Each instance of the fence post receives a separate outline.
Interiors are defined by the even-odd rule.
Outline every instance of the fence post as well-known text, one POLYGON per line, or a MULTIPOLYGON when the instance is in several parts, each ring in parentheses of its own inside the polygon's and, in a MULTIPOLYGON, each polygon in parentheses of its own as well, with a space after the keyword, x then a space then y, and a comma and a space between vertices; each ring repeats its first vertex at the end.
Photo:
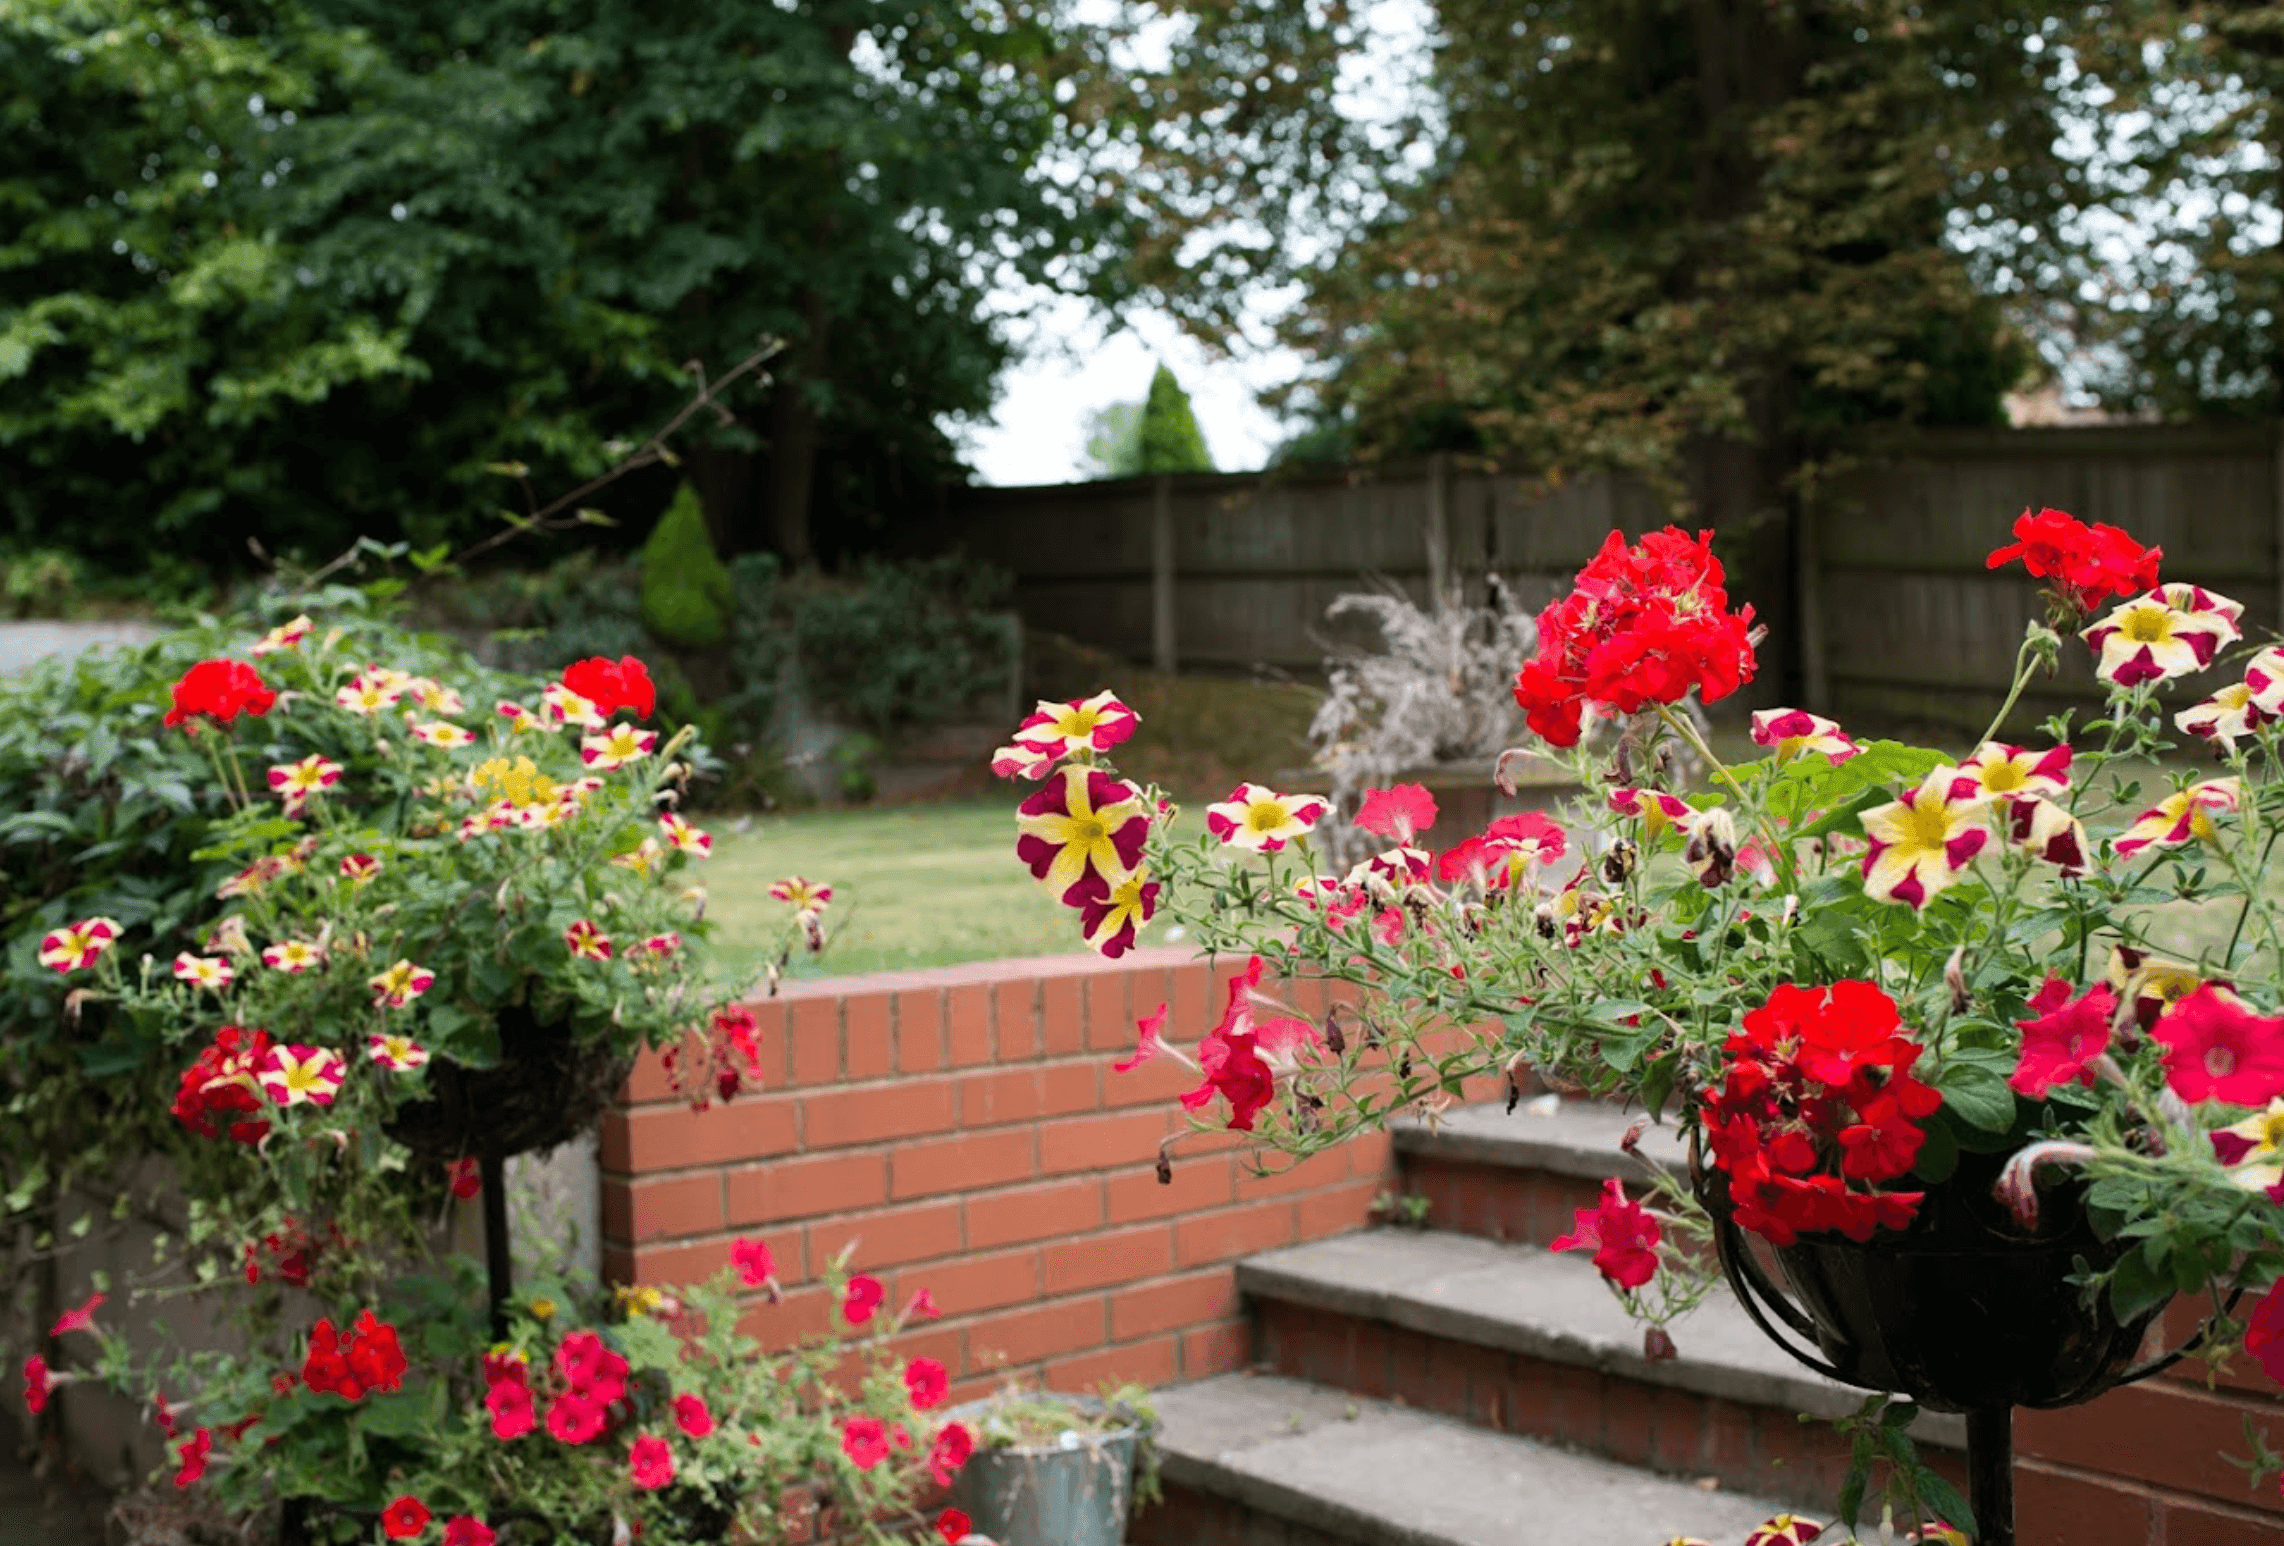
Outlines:
POLYGON ((1803 695, 1809 711, 1829 715, 1831 706, 1823 600, 1820 531, 1824 487, 1800 500, 1796 509, 1794 553, 1798 632, 1803 695))
POLYGON ((1438 451, 1429 454, 1426 471, 1424 538, 1430 610, 1440 611, 1453 586, 1450 516, 1450 458, 1448 452, 1438 451))
POLYGON ((2278 609, 2277 626, 2284 629, 2284 420, 2279 420, 2276 426, 2276 436, 2271 460, 2272 474, 2272 490, 2271 503, 2276 543, 2276 593, 2278 609))
POLYGON ((1152 514, 1152 618, 1153 664, 1156 671, 1167 674, 1176 673, 1178 662, 1175 628, 1175 544, 1170 475, 1162 473, 1154 479, 1152 514))

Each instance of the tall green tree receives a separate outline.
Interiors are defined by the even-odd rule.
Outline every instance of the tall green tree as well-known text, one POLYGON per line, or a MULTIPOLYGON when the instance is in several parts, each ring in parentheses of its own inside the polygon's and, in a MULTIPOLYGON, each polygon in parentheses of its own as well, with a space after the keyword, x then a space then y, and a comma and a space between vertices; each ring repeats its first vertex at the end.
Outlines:
POLYGON ((360 532, 435 540, 466 533, 506 500, 486 465, 514 461, 566 480, 603 466, 614 438, 646 434, 686 393, 694 373, 720 373, 771 335, 786 342, 763 387, 732 394, 737 422, 712 426, 690 469, 724 545, 812 556, 812 515, 893 507, 955 467, 939 418, 985 410, 1005 351, 984 298, 1003 275, 1083 290, 1121 249, 1102 206, 1059 185, 1041 160, 1070 125, 1073 54, 1055 13, 1022 0, 660 0, 7 0, 0 16, 0 458, 0 518, 18 534, 70 532, 121 559, 151 549, 227 562, 247 539, 320 551, 360 532))
POLYGON ((1093 414, 1085 454, 1087 465, 1101 477, 1118 478, 1158 473, 1209 472, 1216 470, 1185 388, 1162 361, 1156 365, 1145 399, 1138 403, 1114 403, 1093 414))

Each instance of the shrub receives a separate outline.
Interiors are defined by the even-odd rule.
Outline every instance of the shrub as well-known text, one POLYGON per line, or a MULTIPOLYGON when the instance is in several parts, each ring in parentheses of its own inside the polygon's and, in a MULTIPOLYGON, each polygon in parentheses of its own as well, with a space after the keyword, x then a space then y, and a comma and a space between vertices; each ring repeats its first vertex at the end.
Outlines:
POLYGON ((1006 625, 987 611, 1005 587, 1004 577, 946 557, 900 564, 867 559, 856 582, 816 583, 790 598, 791 634, 806 685, 817 699, 882 737, 914 724, 945 717, 1006 686, 1010 657, 1006 625))
POLYGON ((684 482, 642 549, 641 620, 654 636, 673 647, 713 650, 728 642, 731 616, 738 597, 730 574, 716 554, 707 533, 702 506, 694 487, 684 482))

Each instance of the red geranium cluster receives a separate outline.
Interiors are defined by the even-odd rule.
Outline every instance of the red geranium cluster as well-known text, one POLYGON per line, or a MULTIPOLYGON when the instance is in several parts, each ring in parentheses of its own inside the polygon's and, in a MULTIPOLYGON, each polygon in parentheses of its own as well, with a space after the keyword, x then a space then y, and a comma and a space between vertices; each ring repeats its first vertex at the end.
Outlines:
POLYGON ((170 728, 202 714, 227 725, 241 712, 256 716, 265 715, 275 703, 276 693, 265 685, 255 668, 240 661, 216 659, 195 663, 172 689, 173 706, 164 717, 164 724, 170 728))
POLYGON ((269 1131, 269 1122, 252 1116, 267 1107, 258 1085, 258 1071, 273 1045, 268 1032, 224 1025, 213 1042, 182 1075, 172 1111, 179 1122, 203 1138, 218 1137, 226 1123, 229 1136, 240 1143, 257 1144, 269 1131))
POLYGON ((631 710, 637 719, 648 719, 655 709, 655 688, 643 661, 627 655, 615 663, 601 656, 582 660, 565 669, 562 678, 564 687, 593 704, 596 712, 606 718, 621 708, 631 710))
POLYGON ((2098 522, 2090 526, 2059 510, 2045 507, 2034 514, 2026 509, 2011 528, 2017 541, 1990 552, 1985 566, 1993 570, 2019 558, 2031 576, 2048 582, 2046 589, 2074 616, 2083 617, 2111 595, 2132 596, 2157 587, 2162 548, 2145 548, 2121 529, 2098 522))
POLYGON ((1533 731, 1555 746, 1576 745, 1586 704, 1629 715, 1653 703, 1676 703, 1696 689, 1705 703, 1719 700, 1753 678, 1757 666, 1750 637, 1753 608, 1729 611, 1723 566, 1710 552, 1710 530, 1694 538, 1670 526, 1629 547, 1615 531, 1577 579, 1573 593, 1546 609, 1538 619, 1538 652, 1519 672, 1513 692, 1533 731))
POLYGON ((1717 1166, 1727 1173, 1736 1222, 1779 1245, 1791 1244, 1799 1233, 1832 1230, 1863 1242, 1878 1228, 1902 1229, 1914 1216, 1922 1193, 1875 1191, 1871 1186, 1903 1176, 1915 1162, 1925 1134, 1917 1124, 1941 1105, 1941 1094, 1909 1073, 1922 1048, 1904 1035, 1896 1003, 1869 981, 1842 981, 1820 989, 1781 984, 1724 1044, 1731 1059, 1723 1085, 1705 1104, 1705 1129, 1717 1166))
POLYGON ((407 1365, 394 1326, 378 1322, 370 1309, 363 1310, 346 1336, 336 1332, 329 1318, 320 1318, 312 1330, 310 1347, 302 1372, 302 1382, 311 1392, 334 1393, 353 1403, 368 1394, 385 1394, 400 1388, 407 1365))

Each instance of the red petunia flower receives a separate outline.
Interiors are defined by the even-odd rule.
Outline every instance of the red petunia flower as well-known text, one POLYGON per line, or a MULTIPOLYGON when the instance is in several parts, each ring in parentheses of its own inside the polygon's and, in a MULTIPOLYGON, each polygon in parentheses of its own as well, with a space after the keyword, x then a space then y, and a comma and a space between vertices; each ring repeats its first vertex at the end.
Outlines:
POLYGON ((587 658, 566 668, 561 677, 563 687, 592 704, 595 713, 605 718, 621 708, 631 710, 637 719, 651 718, 655 708, 655 687, 643 661, 627 655, 615 663, 601 657, 587 658))
POLYGON ((2089 1086, 2095 1081, 2090 1065, 2107 1050, 2118 1001, 2108 985, 2096 985, 2072 1003, 2068 983, 2051 974, 2027 1006, 2039 1014, 2014 1023, 2022 1035, 2022 1051, 2016 1072, 2009 1079, 2010 1086, 2022 1095, 2040 1099, 2057 1086, 2074 1082, 2089 1086))
POLYGON ((884 1299, 885 1291, 879 1280, 866 1275, 858 1275, 850 1279, 847 1285, 842 1309, 843 1315, 850 1326, 861 1326, 870 1321, 884 1299))
POLYGON ((463 1157, 452 1162, 447 1171, 448 1186, 452 1197, 463 1201, 472 1199, 480 1193, 482 1188, 481 1171, 479 1161, 472 1157, 463 1157))
POLYGON ((37 1415, 43 1412, 50 1398, 56 1382, 44 1357, 33 1355, 25 1360, 22 1366, 25 1403, 31 1414, 37 1415))
POLYGON ((62 1314, 51 1327, 50 1337, 59 1337, 71 1331, 93 1329, 93 1313, 106 1301, 106 1296, 99 1292, 93 1294, 81 1305, 62 1314))
POLYGON ((573 1391, 566 1391, 556 1396, 548 1410, 546 1424, 549 1434, 561 1442, 575 1445, 590 1442, 601 1434, 606 1422, 605 1405, 573 1391))
POLYGON ((442 1546, 495 1546, 496 1532, 489 1526, 473 1516, 461 1515, 450 1520, 445 1526, 442 1546))
POLYGON ((957 1508, 947 1508, 937 1517, 936 1530, 947 1546, 958 1546, 972 1531, 972 1522, 969 1515, 957 1508))
POLYGON ((733 1243, 731 1257, 743 1283, 749 1287, 762 1287, 774 1274, 774 1261, 769 1247, 762 1241, 749 1237, 742 1237, 733 1243))
POLYGON ((2284 1017, 2257 1016, 2231 990, 2207 983, 2174 1004, 2159 1017, 2151 1035, 2163 1045, 2167 1081, 2174 1093, 2191 1103, 2214 1098, 2234 1105, 2259 1106, 2284 1093, 2284 1017))
POLYGON ((1414 783, 1398 785, 1391 788, 1368 790, 1354 820, 1355 827, 1409 845, 1416 834, 1433 826, 1438 814, 1437 804, 1426 786, 1414 783))
POLYGON ((889 1457, 890 1447, 886 1427, 879 1419, 870 1417, 851 1417, 844 1420, 842 1430, 842 1448, 848 1459, 860 1470, 869 1471, 889 1457))
POLYGON ((483 1402, 490 1414, 493 1436, 500 1441, 510 1441, 532 1431, 537 1424, 534 1397, 528 1385, 520 1382, 503 1380, 492 1385, 483 1402))
POLYGON ((949 1486, 972 1454, 974 1445, 972 1433, 962 1424, 954 1422, 945 1425, 937 1434, 931 1446, 928 1463, 932 1478, 941 1486, 949 1486))
POLYGON ((715 1421, 701 1396, 686 1392, 674 1398, 673 1407, 676 1423, 687 1436, 700 1439, 710 1436, 715 1430, 715 1421))
POLYGON ((381 1520, 385 1536, 391 1539, 409 1539, 419 1536, 426 1528, 432 1517, 429 1510, 418 1498, 408 1494, 394 1499, 382 1512, 381 1520))
POLYGON ((917 1357, 909 1362, 904 1371, 904 1381, 915 1409, 925 1411, 939 1405, 948 1393, 948 1375, 945 1366, 933 1358, 917 1357))
POLYGON ((2049 582, 2046 588, 2071 612, 2083 616, 2111 595, 2130 596, 2156 588, 2162 548, 2144 548, 2121 529, 2098 522, 2090 526, 2061 511, 2047 507, 2034 514, 2026 509, 2013 525, 2014 542, 1991 552, 1985 566, 1992 570, 2019 559, 2032 577, 2049 582))
POLYGON ((668 1484, 674 1478, 675 1466, 671 1450, 666 1441, 654 1435, 645 1434, 635 1439, 630 1447, 629 1460, 630 1473, 636 1486, 646 1490, 655 1490, 668 1484))
POLYGON ((172 688, 173 706, 163 718, 169 728, 201 715, 227 725, 242 712, 257 717, 268 713, 277 698, 252 666, 234 660, 218 659, 196 662, 172 688))
POLYGON ((2284 1279, 2279 1279, 2251 1312, 2243 1339, 2244 1348, 2262 1367, 2272 1380, 2284 1385, 2284 1279))
POLYGON ((202 1426, 177 1446, 178 1470, 173 1480, 178 1489, 186 1489, 203 1477, 213 1445, 211 1430, 202 1426))
POLYGON ((1611 1282, 1624 1289, 1640 1288, 1655 1276, 1661 1232, 1655 1220, 1639 1204, 1626 1199, 1620 1180, 1611 1177, 1604 1182, 1602 1194, 1595 1208, 1575 1210, 1574 1230, 1550 1242, 1552 1251, 1590 1250, 1594 1266, 1611 1282))

